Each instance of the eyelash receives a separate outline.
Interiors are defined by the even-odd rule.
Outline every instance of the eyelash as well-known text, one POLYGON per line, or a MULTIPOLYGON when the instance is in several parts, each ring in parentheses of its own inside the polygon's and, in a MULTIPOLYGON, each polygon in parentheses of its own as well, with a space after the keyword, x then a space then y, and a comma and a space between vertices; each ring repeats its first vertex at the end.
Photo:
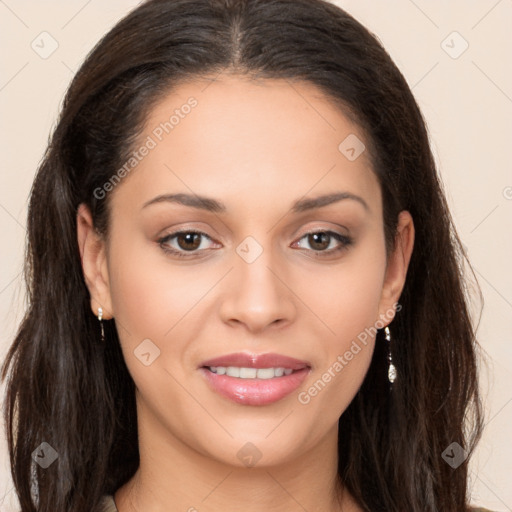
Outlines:
MULTIPOLYGON (((340 246, 334 249, 320 251, 312 249, 315 254, 315 256, 320 258, 327 257, 346 249, 354 243, 352 238, 333 231, 321 229, 307 232, 303 234, 299 241, 310 235, 321 233, 327 234, 342 244, 340 246)), ((194 234, 201 235, 212 241, 212 239, 205 233, 200 231, 190 230, 182 230, 167 235, 157 240, 157 241, 164 252, 183 258, 188 258, 193 257, 197 250, 188 252, 188 253, 169 248, 165 243, 181 234, 194 234)))

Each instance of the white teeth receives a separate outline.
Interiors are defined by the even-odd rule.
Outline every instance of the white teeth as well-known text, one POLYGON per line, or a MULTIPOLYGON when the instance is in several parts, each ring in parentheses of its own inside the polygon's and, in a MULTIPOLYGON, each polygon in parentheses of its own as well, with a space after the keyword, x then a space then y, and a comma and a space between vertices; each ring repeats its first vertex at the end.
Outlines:
POLYGON ((230 367, 232 366, 226 368, 226 375, 232 377, 240 377, 240 368, 236 367, 230 367))
POLYGON ((276 377, 280 377, 284 375, 290 375, 293 371, 292 369, 280 367, 274 368, 260 368, 234 367, 233 366, 227 367, 217 366, 219 367, 209 367, 210 371, 219 375, 224 375, 244 379, 258 378, 259 379, 270 379, 276 377))
POLYGON ((239 371, 239 377, 242 378, 256 378, 257 376, 258 369, 254 368, 249 368, 242 367, 239 371))
POLYGON ((270 379, 274 377, 275 377, 275 372, 274 368, 267 368, 263 369, 258 369, 257 372, 257 378, 262 379, 270 379))

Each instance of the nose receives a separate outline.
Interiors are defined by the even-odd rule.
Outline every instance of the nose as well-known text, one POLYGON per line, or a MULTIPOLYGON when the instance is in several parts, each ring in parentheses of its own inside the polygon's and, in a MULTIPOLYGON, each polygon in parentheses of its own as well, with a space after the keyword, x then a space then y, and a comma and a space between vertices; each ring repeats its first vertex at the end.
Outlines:
POLYGON ((294 321, 297 311, 290 269, 286 267, 284 260, 271 252, 270 248, 265 248, 251 237, 248 243, 240 245, 234 255, 234 267, 225 283, 225 287, 220 308, 220 314, 223 321, 235 325, 242 325, 253 334, 261 332, 273 326, 281 328, 294 321))

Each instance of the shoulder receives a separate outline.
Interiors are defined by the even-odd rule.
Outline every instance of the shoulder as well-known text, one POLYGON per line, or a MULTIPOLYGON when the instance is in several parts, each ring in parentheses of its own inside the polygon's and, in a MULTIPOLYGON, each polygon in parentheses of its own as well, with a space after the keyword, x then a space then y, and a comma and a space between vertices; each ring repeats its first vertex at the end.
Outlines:
POLYGON ((99 511, 97 512, 118 512, 112 495, 104 495, 97 510, 99 511))
POLYGON ((468 510, 471 512, 494 512, 490 510, 485 508, 479 507, 472 507, 468 510))

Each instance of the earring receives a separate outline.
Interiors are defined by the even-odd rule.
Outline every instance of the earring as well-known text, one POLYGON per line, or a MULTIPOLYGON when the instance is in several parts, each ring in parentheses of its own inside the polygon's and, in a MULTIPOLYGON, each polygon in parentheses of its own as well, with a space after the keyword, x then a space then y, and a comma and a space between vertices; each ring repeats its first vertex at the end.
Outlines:
POLYGON ((100 323, 101 333, 101 342, 104 342, 105 340, 104 331, 103 320, 102 322, 103 316, 103 311, 101 307, 99 307, 98 310, 98 319, 100 323))
POLYGON ((396 380, 397 374, 396 368, 393 363, 392 361, 391 346, 391 338, 390 331, 388 326, 386 326, 384 330, 388 346, 388 365, 389 363, 388 372, 388 379, 391 384, 396 380))

